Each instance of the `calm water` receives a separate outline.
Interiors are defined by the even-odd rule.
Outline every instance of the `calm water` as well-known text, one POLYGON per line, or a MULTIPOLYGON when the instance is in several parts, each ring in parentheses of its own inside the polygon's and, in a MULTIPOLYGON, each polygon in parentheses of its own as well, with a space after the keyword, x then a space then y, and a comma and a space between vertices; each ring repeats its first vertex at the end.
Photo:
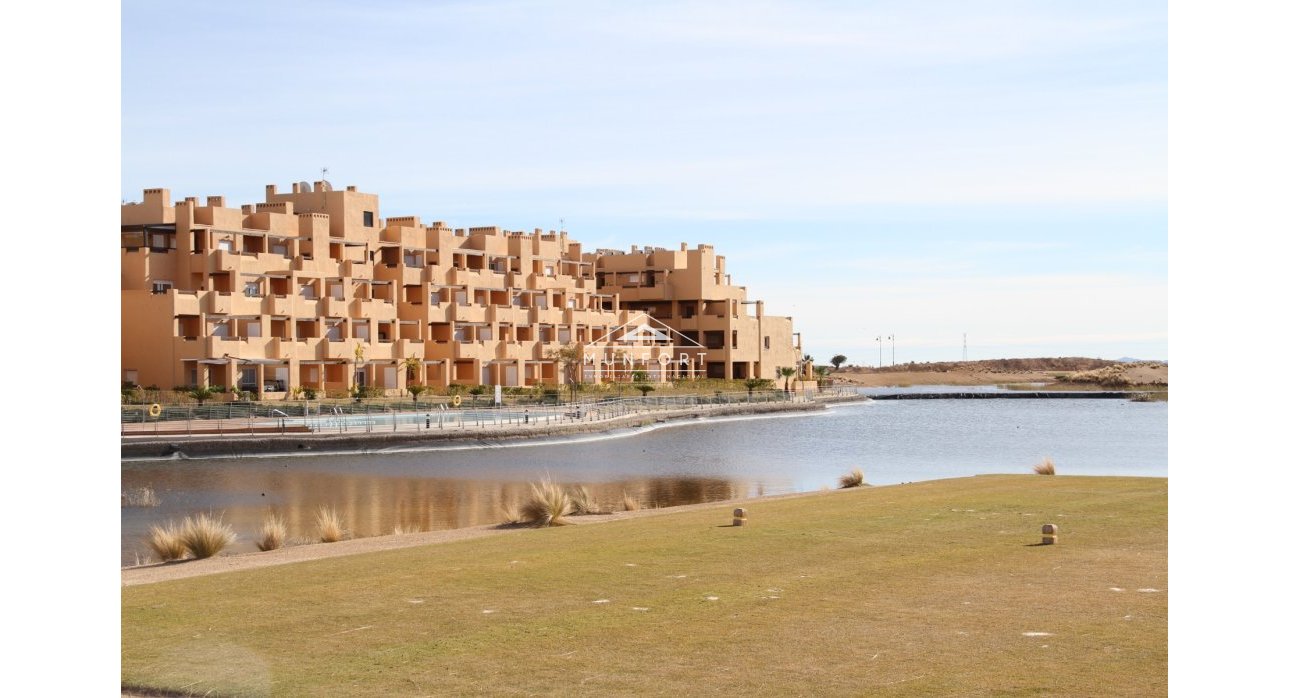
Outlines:
POLYGON ((1056 400, 916 400, 837 405, 822 414, 715 420, 634 432, 541 443, 442 447, 357 454, 199 460, 123 461, 122 491, 150 485, 160 498, 160 507, 122 508, 122 563, 133 564, 148 553, 144 539, 150 526, 198 512, 221 513, 240 535, 234 551, 252 551, 261 521, 272 511, 286 518, 291 537, 312 535, 314 513, 321 504, 336 507, 355 536, 387 534, 396 526, 435 531, 498 521, 501 504, 523 498, 529 482, 545 477, 567 484, 584 483, 596 498, 610 504, 627 492, 647 506, 664 506, 834 487, 840 474, 861 466, 870 482, 878 485, 992 473, 1025 473, 1044 456, 1053 458, 1059 474, 1167 476, 1167 404, 1100 399, 1056 400))

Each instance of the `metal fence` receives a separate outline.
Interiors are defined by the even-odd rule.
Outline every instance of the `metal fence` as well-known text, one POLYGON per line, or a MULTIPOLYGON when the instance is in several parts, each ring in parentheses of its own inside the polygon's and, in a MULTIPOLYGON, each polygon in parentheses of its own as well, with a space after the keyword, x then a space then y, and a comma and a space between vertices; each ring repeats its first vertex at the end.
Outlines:
POLYGON ((836 389, 788 393, 779 390, 635 397, 602 397, 552 403, 535 403, 504 400, 499 406, 480 398, 474 405, 469 397, 456 406, 442 401, 360 401, 348 402, 288 401, 270 403, 242 402, 161 406, 131 405, 122 407, 121 436, 173 435, 180 436, 255 434, 326 433, 330 434, 481 429, 596 422, 661 411, 688 408, 709 409, 729 405, 777 402, 807 402, 823 396, 855 394, 859 391, 836 389))

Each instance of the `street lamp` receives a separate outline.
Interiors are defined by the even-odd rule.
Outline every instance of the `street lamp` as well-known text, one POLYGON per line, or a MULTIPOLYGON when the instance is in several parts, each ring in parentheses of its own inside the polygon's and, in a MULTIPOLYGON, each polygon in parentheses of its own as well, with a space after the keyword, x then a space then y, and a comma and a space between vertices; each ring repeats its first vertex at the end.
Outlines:
POLYGON ((891 346, 892 356, 891 365, 896 366, 895 343, 894 334, 887 337, 891 342, 891 346))
POLYGON ((878 344, 878 367, 881 368, 882 366, 882 336, 877 336, 876 340, 878 344))

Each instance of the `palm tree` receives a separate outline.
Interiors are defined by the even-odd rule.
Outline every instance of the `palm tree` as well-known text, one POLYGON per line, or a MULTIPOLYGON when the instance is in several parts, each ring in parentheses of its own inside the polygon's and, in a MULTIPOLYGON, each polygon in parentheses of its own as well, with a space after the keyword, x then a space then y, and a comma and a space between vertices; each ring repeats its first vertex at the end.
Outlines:
POLYGON ((749 397, 751 399, 752 394, 755 390, 759 390, 766 387, 772 383, 772 381, 768 379, 758 378, 745 379, 744 384, 748 391, 749 397))
POLYGON ((796 374, 796 369, 792 367, 782 367, 778 369, 778 376, 785 378, 785 394, 789 393, 789 382, 792 376, 796 374))
POLYGON ((411 394, 415 406, 418 400, 419 395, 427 390, 426 386, 413 382, 418 380, 422 362, 418 357, 413 356, 405 359, 401 363, 402 366, 408 373, 409 382, 407 386, 407 391, 411 394))
POLYGON ((205 401, 211 398, 216 393, 208 387, 202 386, 198 386, 188 392, 189 396, 197 400, 199 407, 203 405, 205 401))

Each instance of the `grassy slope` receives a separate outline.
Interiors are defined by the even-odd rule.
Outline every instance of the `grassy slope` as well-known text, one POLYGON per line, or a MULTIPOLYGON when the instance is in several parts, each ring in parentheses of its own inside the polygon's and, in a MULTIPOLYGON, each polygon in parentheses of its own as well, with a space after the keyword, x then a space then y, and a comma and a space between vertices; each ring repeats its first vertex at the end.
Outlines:
POLYGON ((1167 480, 1159 479, 1026 476, 983 477, 844 491, 751 503, 749 527, 729 528, 729 506, 590 526, 540 530, 509 536, 336 559, 122 589, 124 684, 217 693, 296 695, 532 694, 537 693, 661 694, 693 692, 762 695, 930 695, 1166 695, 1167 650, 1167 480), (1043 522, 1060 524, 1059 546, 1034 546, 1043 522))

